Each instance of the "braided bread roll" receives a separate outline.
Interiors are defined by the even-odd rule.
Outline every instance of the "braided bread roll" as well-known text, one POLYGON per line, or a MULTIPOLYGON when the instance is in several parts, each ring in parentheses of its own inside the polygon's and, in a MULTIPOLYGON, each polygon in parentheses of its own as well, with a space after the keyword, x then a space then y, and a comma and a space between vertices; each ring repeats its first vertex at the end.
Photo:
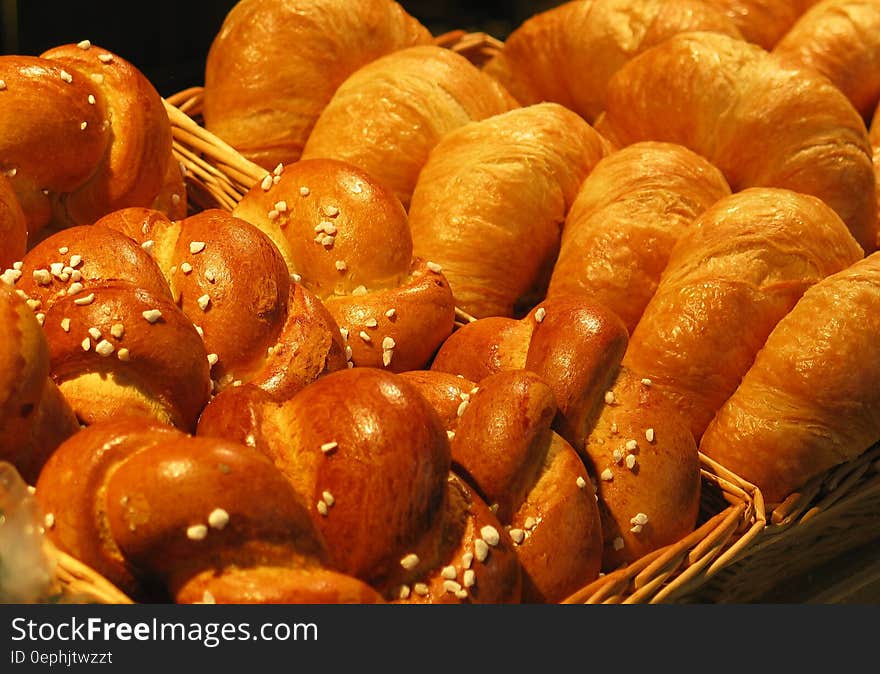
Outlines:
POLYGON ((318 377, 346 366, 344 345, 338 325, 322 303, 303 286, 294 282, 278 249, 261 230, 221 209, 208 209, 178 221, 172 221, 160 212, 149 209, 130 208, 113 212, 94 223, 123 232, 146 249, 165 275, 175 302, 198 330, 208 354, 215 391, 248 381, 278 396, 290 395, 318 377))
POLYGON ((409 213, 415 254, 440 264, 451 286, 458 307, 477 318, 492 316, 511 316, 524 305, 531 306, 537 297, 543 296, 558 249, 563 222, 583 179, 609 150, 606 140, 578 115, 556 103, 538 103, 470 123, 448 132, 433 149, 416 182, 409 213))
POLYGON ((880 398, 876 384, 880 327, 877 308, 880 301, 880 255, 875 253, 814 284, 772 331, 739 386, 719 410, 707 428, 700 445, 703 452, 759 487, 768 503, 778 503, 809 480, 843 462, 855 458, 880 438, 880 398))
POLYGON ((79 430, 79 424, 72 409, 50 377, 49 348, 44 334, 32 310, 8 284, 0 282, 0 380, 0 460, 9 461, 29 484, 33 484, 46 460, 61 442, 79 430))
POLYGON ((251 445, 269 457, 305 500, 309 515, 327 543, 331 567, 371 584, 388 601, 408 603, 518 603, 521 595, 521 572, 512 540, 482 498, 462 480, 450 473, 451 457, 446 432, 438 415, 418 389, 400 375, 374 368, 358 367, 328 374, 286 400, 273 400, 253 385, 227 389, 213 398, 200 419, 197 435, 226 438, 251 445))
POLYGON ((521 320, 490 316, 464 325, 446 341, 432 364, 432 370, 463 376, 480 385, 494 373, 523 369, 536 373, 551 389, 558 406, 552 427, 576 450, 597 487, 603 541, 602 568, 607 571, 681 539, 695 527, 700 497, 700 473, 698 447, 685 418, 649 379, 620 364, 627 346, 627 332, 614 312, 584 296, 568 295, 546 299, 521 320))
POLYGON ((427 258, 414 257, 410 223, 405 209, 391 190, 363 170, 339 159, 304 159, 270 174, 245 194, 232 213, 262 230, 277 245, 290 271, 325 306, 344 334, 346 358, 352 365, 385 368, 395 372, 423 368, 454 327, 455 305, 450 286, 441 270, 427 258))
POLYGON ((790 311, 807 287, 863 258, 863 252, 837 214, 818 198, 776 188, 751 188, 719 200, 696 219, 689 235, 680 239, 671 254, 656 291, 629 340, 623 364, 651 379, 655 388, 663 391, 680 411, 697 439, 736 387, 777 322, 790 311))
POLYGON ((56 229, 73 225, 88 224, 109 211, 126 206, 150 206, 165 184, 171 153, 171 128, 161 97, 142 72, 122 57, 87 42, 58 46, 38 56, 0 56, 0 78, 4 83, 0 104, 0 169, 8 175, 26 216, 31 242, 38 240, 40 230, 49 225, 56 229))
POLYGON ((790 66, 813 68, 830 79, 847 97, 862 116, 867 120, 880 100, 880 3, 875 0, 822 0, 807 10, 773 48, 772 53, 790 66))
POLYGON ((419 173, 431 150, 447 132, 468 122, 483 119, 517 107, 516 101, 496 82, 463 57, 449 49, 433 45, 421 45, 398 50, 377 59, 357 70, 340 85, 318 118, 303 148, 302 159, 328 157, 349 162, 361 168, 392 189, 407 209, 419 173))
POLYGON ((554 265, 547 292, 548 298, 563 294, 586 294, 616 312, 631 333, 656 289, 672 248, 679 238, 687 235, 694 219, 716 201, 730 194, 730 188, 720 171, 699 155, 678 144, 643 141, 618 150, 599 161, 581 185, 563 226, 560 250, 554 265))
POLYGON ((206 128, 232 146, 248 159, 269 170, 278 165, 292 163, 299 159, 313 125, 339 85, 360 67, 384 55, 409 46, 432 43, 432 37, 428 29, 393 0, 366 0, 353 3, 342 0, 241 0, 230 9, 212 42, 206 59, 203 114, 206 128))
POLYGON ((877 222, 875 188, 871 155, 864 122, 845 95, 823 76, 810 69, 790 68, 758 46, 715 33, 702 32, 676 35, 627 62, 609 82, 606 112, 595 127, 620 146, 645 139, 680 143, 704 156, 722 171, 734 192, 753 186, 779 187, 819 197, 835 210, 867 253, 876 247, 877 222))
POLYGON ((146 416, 191 431, 211 392, 209 364, 205 346, 194 326, 174 301, 163 273, 145 250, 132 239, 112 229, 93 225, 69 227, 43 240, 26 254, 16 287, 25 297, 44 329, 49 348, 51 375, 84 425, 121 415, 146 416))
POLYGON ((56 546, 91 567, 138 601, 192 603, 374 603, 382 599, 362 582, 327 568, 325 547, 292 486, 266 457, 251 448, 221 438, 195 438, 163 424, 130 419, 106 421, 90 426, 62 444, 43 468, 36 485, 36 496, 47 520, 47 536, 56 546))
POLYGON ((479 386, 463 377, 437 371, 409 371, 400 375, 415 384, 441 417, 449 437, 454 471, 474 485, 508 531, 523 570, 523 603, 557 603, 596 578, 602 566, 603 541, 598 506, 591 478, 575 449, 551 428, 557 409, 553 391, 537 374, 524 370, 509 370, 490 375, 481 380, 479 386))
POLYGON ((716 31, 738 38, 742 37, 732 19, 709 3, 696 0, 571 0, 536 14, 517 27, 505 40, 502 49, 485 64, 484 71, 495 78, 525 106, 550 100, 572 109, 592 124, 604 108, 604 96, 608 80, 624 63, 642 51, 677 33, 697 30, 716 31))

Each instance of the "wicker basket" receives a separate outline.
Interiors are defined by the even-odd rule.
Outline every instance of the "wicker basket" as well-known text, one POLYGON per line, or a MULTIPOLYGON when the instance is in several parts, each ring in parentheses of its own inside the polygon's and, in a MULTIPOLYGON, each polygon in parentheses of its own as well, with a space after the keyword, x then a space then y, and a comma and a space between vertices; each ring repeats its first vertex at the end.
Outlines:
MULTIPOLYGON (((829 471, 767 514, 762 493, 757 488, 701 453, 702 494, 699 524, 691 534, 616 571, 604 575, 567 598, 564 604, 628 603, 715 603, 756 601, 781 579, 806 570, 880 536, 880 447, 875 447, 857 459, 829 471)), ((231 210, 251 187, 262 180, 267 172, 201 126, 203 88, 194 86, 165 99, 173 130, 173 151, 185 170, 190 211, 217 208, 231 210)), ((130 599, 100 575, 69 556, 54 550, 62 596, 104 603, 130 603, 130 599)), ((436 38, 437 43, 463 54, 479 66, 503 44, 487 34, 454 31, 436 38)), ((458 309, 455 322, 459 326, 475 319, 458 309)))

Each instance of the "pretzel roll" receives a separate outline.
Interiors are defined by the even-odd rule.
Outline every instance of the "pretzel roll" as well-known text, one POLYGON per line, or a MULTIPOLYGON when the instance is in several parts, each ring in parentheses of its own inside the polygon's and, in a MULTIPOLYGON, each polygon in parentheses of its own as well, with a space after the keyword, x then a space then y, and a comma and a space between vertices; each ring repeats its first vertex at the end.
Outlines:
POLYGON ((396 50, 419 44, 429 44, 433 39, 428 29, 393 0, 369 0, 352 4, 344 0, 241 0, 232 6, 211 44, 205 64, 204 117, 206 128, 234 147, 247 158, 267 169, 298 160, 313 125, 339 85, 361 66, 396 50))
POLYGON ((680 540, 695 528, 699 511, 701 484, 700 462, 696 442, 687 425, 661 391, 654 387, 650 381, 624 366, 609 391, 597 420, 584 446, 585 461, 590 472, 597 477, 597 491, 604 541, 603 570, 607 571, 632 562, 655 550, 680 540))
POLYGON ((28 232, 27 223, 24 212, 9 181, 4 174, 0 172, 0 269, 6 270, 16 262, 21 260, 27 249, 28 232))
POLYGON ((104 100, 109 139, 105 155, 84 184, 65 199, 63 204, 69 224, 88 224, 109 211, 131 205, 148 206, 158 196, 164 184, 171 155, 171 126, 161 98, 155 88, 139 69, 119 55, 84 42, 59 46, 45 52, 40 56, 93 81, 104 100))
POLYGON ((496 514, 511 536, 523 570, 523 601, 530 603, 556 603, 596 578, 601 567, 602 539, 598 508, 591 480, 577 452, 560 436, 550 429, 557 409, 553 392, 536 374, 523 370, 512 370, 488 376, 477 385, 461 377, 437 371, 412 371, 400 375, 415 383, 441 416, 450 435, 453 468, 474 486, 485 501, 492 504, 496 514))
POLYGON ((516 601, 520 595, 519 568, 511 541, 485 503, 465 485, 448 481, 451 462, 446 433, 435 411, 414 386, 396 374, 373 368, 356 368, 328 374, 285 401, 272 400, 266 393, 247 385, 222 391, 207 406, 199 422, 197 435, 224 437, 251 445, 268 455, 309 504, 309 513, 327 541, 331 567, 366 581, 389 600, 422 602, 469 601, 485 602, 516 601), (499 537, 489 555, 475 564, 476 588, 461 595, 462 583, 453 592, 444 590, 442 569, 469 550, 473 558, 482 527, 492 526, 499 537))
POLYGON ((738 38, 742 37, 733 20, 709 3, 697 0, 572 0, 537 13, 517 27, 504 41, 503 48, 486 63, 483 70, 498 80, 524 105, 547 101, 557 102, 576 112, 592 123, 604 108, 604 93, 609 78, 620 66, 642 51, 677 33, 697 30, 716 31, 738 38))
POLYGON ((730 188, 719 170, 699 155, 680 145, 646 140, 621 149, 600 160, 580 188, 564 224, 559 255, 554 265, 547 293, 548 298, 560 294, 587 294, 617 313, 631 333, 655 290, 675 242, 688 231, 695 217, 716 201, 730 194, 730 188))
POLYGON ((87 182, 106 153, 110 142, 107 103, 98 86, 90 77, 80 71, 70 72, 63 63, 34 56, 0 55, 0 79, 5 83, 0 98, 0 169, 9 179, 25 214, 28 230, 31 238, 52 220, 67 220, 58 201, 87 182))
POLYGON ((477 318, 499 315, 513 317, 525 305, 528 309, 544 292, 558 248, 562 224, 581 182, 608 150, 607 142, 578 115, 556 103, 539 103, 469 123, 447 133, 433 149, 418 178, 409 209, 415 255, 439 263, 451 286, 458 307, 477 318))
POLYGON ((412 239, 406 211, 393 193, 363 170, 337 159, 304 159, 268 177, 245 194, 232 214, 260 228, 279 248, 291 273, 324 304, 348 340, 346 351, 351 362, 358 366, 386 368, 396 372, 423 367, 454 327, 455 307, 451 289, 442 271, 428 260, 413 257, 412 239))
POLYGON ((106 421, 85 428, 62 444, 43 467, 36 482, 36 497, 44 514, 52 525, 46 527, 46 535, 54 545, 95 570, 123 591, 140 600, 147 588, 141 588, 138 574, 119 549, 107 526, 106 480, 117 464, 136 452, 146 450, 168 438, 179 438, 183 433, 171 426, 154 421, 127 418, 106 421))
POLYGON ((605 393, 612 384, 627 346, 628 335, 621 321, 613 312, 585 297, 570 295, 546 299, 521 319, 489 317, 466 324, 450 336, 439 350, 430 369, 464 376, 478 384, 488 376, 505 370, 524 369, 538 374, 552 389, 558 409, 554 429, 574 447, 580 448, 594 420, 605 393))
POLYGON ((115 420, 93 425, 60 447, 41 473, 35 492, 44 512, 51 515, 49 535, 55 544, 104 574, 139 599, 148 601, 255 602, 269 598, 291 602, 316 601, 326 603, 376 595, 361 583, 325 568, 323 543, 293 489, 267 458, 250 448, 222 439, 194 438, 165 425, 133 420, 115 420), (315 576, 324 584, 312 587, 315 576))
POLYGON ((827 77, 844 93, 863 117, 868 121, 880 98, 880 3, 875 0, 822 0, 807 10, 773 48, 773 53, 786 63, 794 67, 811 67, 827 77))
POLYGON ((756 186, 784 188, 819 197, 838 213, 866 253, 875 249, 877 225, 875 185, 871 157, 864 121, 844 94, 826 78, 810 68, 793 68, 755 45, 717 33, 699 32, 676 35, 627 62, 609 81, 606 112, 596 128, 621 146, 645 139, 680 143, 699 153, 722 170, 733 192, 756 186))
POLYGON ((704 0, 702 1, 725 12, 735 24, 745 39, 762 47, 767 50, 772 50, 777 43, 792 27, 798 19, 816 0, 786 0, 782 3, 778 0, 704 0))
POLYGON ((681 239, 673 250, 658 287, 631 337, 622 363, 652 380, 674 403, 698 440, 713 416, 735 389, 778 321, 789 312, 808 287, 863 257, 862 251, 836 213, 816 197, 774 188, 751 188, 722 199, 698 216, 688 236, 681 239))
POLYGON ((130 238, 109 228, 92 224, 68 228, 47 238, 28 252, 23 261, 21 278, 16 283, 43 326, 49 346, 51 375, 84 425, 120 414, 145 415, 189 430, 194 428, 199 412, 207 402, 211 390, 207 352, 193 324, 175 304, 162 272, 146 251, 130 238))
POLYGON ((880 399, 876 389, 878 334, 880 330, 876 308, 880 299, 880 254, 875 253, 824 279, 807 290, 789 314, 780 320, 738 387, 714 417, 702 439, 700 450, 759 487, 768 503, 777 503, 810 480, 842 462, 855 458, 880 438, 880 399))
POLYGON ((462 56, 449 49, 434 45, 418 45, 393 52, 366 64, 342 82, 316 121, 302 152, 302 158, 329 157, 347 161, 363 169, 392 189, 404 207, 408 207, 418 175, 431 150, 447 132, 468 122, 482 119, 517 107, 516 101, 495 81, 462 56))
POLYGON ((292 281, 285 261, 269 237, 255 226, 220 209, 208 209, 179 221, 171 221, 159 212, 148 209, 122 209, 102 218, 98 223, 126 232, 148 250, 167 276, 178 305, 196 326, 203 339, 212 364, 212 376, 218 388, 250 381, 280 396, 291 394, 324 373, 345 367, 345 350, 338 325, 322 303, 308 290, 292 281))
POLYGON ((70 406, 49 377, 49 351, 44 334, 31 309, 6 283, 0 283, 0 311, 3 315, 0 325, 0 460, 9 461, 29 484, 33 484, 43 464, 62 441, 80 429, 70 406))

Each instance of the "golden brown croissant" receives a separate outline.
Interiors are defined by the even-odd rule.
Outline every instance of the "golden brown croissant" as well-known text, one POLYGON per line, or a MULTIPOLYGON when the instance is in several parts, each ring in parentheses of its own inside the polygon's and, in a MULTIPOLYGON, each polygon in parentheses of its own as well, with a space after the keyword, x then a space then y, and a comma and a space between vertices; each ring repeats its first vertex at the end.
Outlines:
POLYGON ((656 291, 631 336, 622 363, 652 380, 654 388, 662 390, 681 412, 698 440, 715 413, 733 392, 778 321, 788 313, 809 286, 861 259, 864 254, 834 210, 815 197, 776 188, 751 188, 722 199, 698 216, 688 236, 681 238, 671 254, 656 291))
POLYGON ((880 100, 880 3, 876 0, 822 0, 807 10, 773 48, 772 53, 793 67, 811 67, 827 77, 844 93, 863 117, 867 120, 880 100))
POLYGON ((719 410, 705 432, 700 447, 704 453, 759 487, 768 503, 778 503, 810 479, 860 454, 880 438, 880 397, 877 380, 880 289, 880 254, 875 253, 814 284, 772 331, 739 386, 719 410))
POLYGON ((377 59, 357 70, 340 85, 316 121, 302 152, 302 159, 326 157, 347 161, 363 169, 392 189, 407 209, 419 173, 430 151, 447 132, 468 122, 482 119, 517 107, 516 101, 494 80, 486 75, 464 57, 446 48, 433 45, 420 45, 399 50, 377 59))
POLYGON ((291 273, 322 302, 335 320, 343 334, 347 359, 352 365, 385 368, 398 372, 425 367, 438 347, 454 328, 455 306, 451 289, 441 269, 430 259, 414 257, 410 226, 406 211, 391 190, 364 171, 347 162, 331 159, 304 159, 271 173, 244 195, 232 214, 260 228, 277 245, 291 273))
POLYGON ((574 448, 551 428, 556 412, 556 401, 552 390, 537 374, 524 370, 509 370, 490 375, 481 380, 479 386, 463 377, 434 370, 405 372, 400 375, 415 384, 440 415, 450 439, 453 470, 474 486, 494 511, 511 536, 523 571, 523 601, 527 603, 557 603, 596 578, 602 567, 603 542, 598 505, 590 475, 574 448))
POLYGON ((745 39, 770 51, 791 28, 797 20, 816 0, 701 0, 706 4, 710 5, 723 11, 730 17, 745 39))
POLYGON ((84 425, 121 415, 141 415, 192 431, 211 391, 208 353, 195 327, 173 300, 171 291, 159 267, 141 246, 120 232, 102 226, 82 225, 67 228, 42 240, 26 254, 15 287, 22 293, 43 328, 48 342, 51 375, 84 425))
POLYGON ((564 224, 559 254, 554 265, 546 297, 569 293, 587 294, 617 313, 631 333, 654 292, 673 246, 681 236, 686 236, 695 217, 718 200, 730 194, 730 189, 720 171, 699 155, 678 144, 643 141, 618 150, 599 161, 581 185, 564 224))
POLYGON ((49 350, 44 333, 32 310, 20 296, 5 282, 0 282, 0 380, 0 460, 9 461, 29 484, 34 483, 44 463, 61 442, 80 429, 72 409, 50 377, 49 350))
POLYGON ((224 439, 191 437, 165 424, 129 419, 98 422, 67 440, 54 453, 40 474, 35 495, 45 515, 47 536, 59 548, 93 568, 137 601, 199 603, 372 603, 382 601, 376 592, 360 581, 329 569, 323 540, 311 522, 297 492, 268 459, 253 449, 224 439))
POLYGON ((39 238, 41 229, 49 225, 55 229, 78 224, 89 224, 106 212, 127 206, 151 206, 165 184, 172 146, 170 122, 159 94, 139 69, 118 55, 85 42, 52 48, 38 57, 13 55, 0 57, 0 79, 3 83, 0 107, 0 168, 9 178, 26 215, 31 244, 39 238))
POLYGON ((609 150, 607 142, 579 115, 556 103, 538 103, 464 125, 447 133, 433 149, 416 182, 409 213, 415 254, 440 264, 451 286, 458 307, 477 318, 496 315, 513 316, 520 304, 530 306, 545 291, 551 267, 558 252, 562 224, 582 180, 609 150))
POLYGON ((517 27, 504 41, 503 48, 484 65, 484 71, 497 79, 524 105, 547 101, 557 102, 576 112, 592 123, 604 108, 604 95, 608 80, 624 63, 642 51, 677 33, 696 30, 718 31, 736 38, 742 37, 733 20, 709 3, 692 0, 572 0, 536 14, 517 27))
POLYGON ((400 375, 374 368, 358 367, 325 375, 286 400, 273 400, 253 385, 226 389, 213 398, 200 419, 197 436, 221 437, 247 444, 268 455, 304 499, 313 522, 326 541, 330 567, 367 582, 390 601, 406 603, 496 603, 519 602, 521 594, 521 571, 512 539, 482 498, 465 482, 450 472, 451 456, 446 431, 436 411, 414 385, 400 375))
POLYGON ((609 81, 606 112, 595 127, 620 146, 643 140, 661 140, 680 143, 703 155, 723 172, 733 191, 755 186, 781 187, 819 197, 837 212, 867 253, 876 247, 877 217, 873 169, 864 121, 843 93, 828 80, 811 69, 790 68, 758 46, 717 33, 699 32, 676 35, 627 62, 609 81))
POLYGON ((603 566, 607 571, 679 539, 695 527, 700 498, 700 468, 696 442, 687 424, 669 400, 645 377, 620 366, 627 344, 627 332, 617 315, 587 296, 563 295, 543 301, 524 318, 488 317, 468 323, 448 337, 433 363, 431 369, 464 376, 480 385, 493 373, 525 369, 535 373, 550 386, 558 406, 553 426, 580 455, 597 486, 604 545, 603 566))
POLYGON ((131 208, 113 212, 94 223, 123 232, 147 250, 165 275, 175 302, 194 325, 202 338, 208 355, 215 390, 249 381, 276 395, 290 395, 324 373, 346 367, 345 348, 338 325, 328 311, 312 293, 292 280, 283 258, 273 243, 261 230, 221 209, 207 209, 178 221, 171 221, 160 212, 151 209, 131 208))
POLYGON ((204 120, 206 128, 231 145, 247 158, 268 170, 298 160, 313 125, 338 86, 357 69, 375 59, 399 49, 419 44, 430 44, 433 38, 428 29, 393 0, 365 0, 354 3, 344 0, 240 0, 229 11, 211 45, 206 59, 204 89, 204 120))

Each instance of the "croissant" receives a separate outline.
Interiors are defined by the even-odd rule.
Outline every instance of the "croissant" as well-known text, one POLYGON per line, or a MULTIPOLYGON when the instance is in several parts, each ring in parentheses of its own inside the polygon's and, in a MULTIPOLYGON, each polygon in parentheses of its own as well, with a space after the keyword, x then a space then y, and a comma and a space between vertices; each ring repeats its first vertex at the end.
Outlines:
MULTIPOLYGON (((90 223, 111 210, 128 206, 148 206, 154 203, 166 182, 172 147, 170 122, 159 94, 140 70, 118 55, 84 41, 52 48, 39 56, 12 55, 0 57, 0 79, 3 83, 0 112, 0 168, 8 177, 25 214, 31 245, 42 237, 41 230, 49 226, 54 229, 90 223)), ((177 185, 179 198, 185 198, 181 183, 177 185)))
POLYGON ((618 314, 630 333, 634 329, 646 305, 654 293, 675 241, 687 234, 694 219, 716 201, 730 194, 730 189, 721 172, 702 157, 682 146, 674 144, 645 141, 618 150, 600 160, 581 185, 563 226, 560 250, 553 267, 547 292, 548 298, 561 294, 588 294, 618 314))
POLYGON ((698 447, 685 419, 650 379, 620 365, 627 348, 627 334, 621 320, 611 311, 588 296, 564 295, 544 300, 523 318, 487 317, 466 324, 450 336, 436 355, 430 369, 465 377, 482 387, 485 380, 495 373, 524 369, 537 374, 550 388, 558 406, 552 427, 577 451, 597 487, 603 543, 602 568, 608 571, 681 538, 695 527, 701 491, 698 447))
POLYGON ((347 161, 363 169, 391 189, 407 209, 419 173, 430 151, 447 132, 468 122, 482 119, 517 107, 516 101, 494 80, 486 75, 463 56, 443 47, 432 45, 421 45, 398 50, 377 59, 357 70, 340 85, 318 118, 303 148, 302 159, 326 157, 347 161))
POLYGON ((603 540, 595 489, 588 472, 575 449, 551 428, 556 412, 556 401, 552 390, 537 374, 524 370, 509 370, 490 375, 481 380, 479 386, 463 377, 433 370, 404 372, 400 375, 415 384, 441 417, 449 437, 454 471, 470 482, 494 511, 511 536, 523 573, 522 601, 526 603, 558 603, 597 577, 602 565, 603 540))
POLYGON ((880 399, 877 387, 878 308, 880 297, 880 255, 875 253, 816 283, 806 291, 792 310, 778 322, 740 383, 709 424, 699 446, 703 452, 759 487, 768 503, 778 503, 808 481, 840 463, 855 458, 880 438, 880 399))
POLYGON ((31 308, 6 282, 0 282, 0 309, 3 319, 0 323, 0 460, 9 461, 29 484, 33 484, 46 460, 61 443, 80 429, 73 410, 50 377, 49 350, 44 333, 31 308))
POLYGON ((378 593, 359 581, 329 568, 323 539, 313 525, 297 492, 269 460, 254 449, 220 438, 195 438, 164 424, 140 420, 106 420, 88 427, 59 446, 40 473, 35 493, 45 517, 47 536, 56 546, 91 567, 136 600, 167 603, 381 603, 378 593))
POLYGON ((27 301, 44 330, 48 344, 51 376, 75 411, 80 422, 86 425, 121 415, 137 415, 161 421, 191 431, 211 392, 208 354, 199 333, 175 302, 161 270, 142 247, 125 235, 105 226, 83 225, 67 228, 42 240, 25 255, 15 287, 27 301))
POLYGON ((556 103, 538 103, 470 123, 448 132, 435 146, 420 173, 412 197, 409 214, 415 255, 438 263, 449 282, 458 307, 474 317, 509 316, 543 296, 559 246, 562 226, 581 181, 610 149, 605 139, 577 114, 556 103))
POLYGON ((208 209, 174 222, 160 211, 130 207, 111 213, 94 223, 123 232, 148 251, 163 273, 175 302, 199 332, 209 357, 214 391, 248 381, 280 396, 291 394, 323 374, 346 367, 345 348, 338 325, 322 303, 303 286, 292 281, 283 258, 274 244, 261 230, 221 209, 208 209))
POLYGON ((760 47, 716 33, 700 32, 676 35, 627 62, 609 81, 604 117, 595 123, 597 129, 620 147, 641 140, 659 140, 680 143, 704 156, 723 172, 733 191, 759 186, 785 188, 819 197, 838 213, 867 254, 876 247, 877 220, 874 175, 864 121, 843 93, 823 76, 810 69, 788 67, 760 47))
POLYGON ((772 53, 789 66, 813 68, 830 79, 847 97, 862 116, 867 120, 880 100, 880 3, 875 0, 822 0, 807 10, 773 48, 772 53))
POLYGON ((818 198, 777 188, 750 188, 723 198, 697 217, 688 236, 681 238, 673 249, 658 286, 630 338, 622 363, 647 377, 672 400, 699 441, 708 423, 736 388, 777 322, 788 313, 808 287, 864 257, 861 249, 837 214, 818 198))
POLYGON ((277 245, 290 271, 325 306, 343 333, 346 358, 354 366, 385 368, 397 372, 424 367, 445 338, 452 332, 455 322, 455 302, 445 274, 433 259, 414 257, 409 218, 400 201, 389 188, 364 171, 347 162, 333 159, 305 159, 267 174, 265 179, 248 191, 232 211, 235 216, 258 227, 277 245))
POLYGON ((786 0, 782 3, 778 0, 702 0, 707 4, 724 11, 735 24, 745 39, 760 46, 769 51, 773 49, 780 39, 791 29, 794 24, 817 0, 786 0))
POLYGON ((298 160, 313 125, 339 85, 360 67, 381 56, 406 47, 433 42, 431 32, 393 0, 365 0, 354 3, 343 0, 241 0, 232 6, 210 46, 205 65, 203 117, 205 128, 239 151, 246 158, 268 170, 298 160))
POLYGON ((307 503, 308 514, 327 543, 330 567, 370 584, 388 601, 400 603, 515 603, 521 600, 521 570, 511 537, 481 497, 451 471, 451 457, 447 434, 437 413, 415 386, 401 375, 371 367, 357 367, 327 374, 285 400, 273 399, 253 385, 226 389, 211 400, 199 422, 197 437, 220 437, 250 445, 270 458, 307 503))
POLYGON ((509 34, 500 50, 484 66, 484 71, 495 78, 524 106, 550 100, 577 112, 592 124, 604 108, 605 89, 610 76, 633 56, 677 33, 696 30, 718 31, 736 38, 742 37, 733 20, 707 2, 691 0, 572 0, 533 15, 509 34))

